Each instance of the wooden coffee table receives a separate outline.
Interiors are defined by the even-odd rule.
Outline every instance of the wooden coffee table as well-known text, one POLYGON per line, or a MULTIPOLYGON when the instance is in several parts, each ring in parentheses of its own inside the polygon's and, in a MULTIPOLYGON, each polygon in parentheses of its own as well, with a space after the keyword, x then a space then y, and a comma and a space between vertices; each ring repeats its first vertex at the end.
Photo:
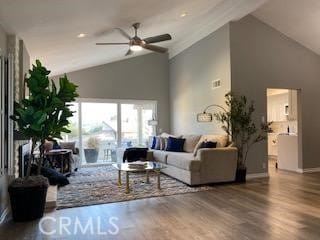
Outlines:
POLYGON ((157 186, 159 190, 161 189, 160 182, 160 170, 166 167, 162 164, 157 162, 148 161, 146 164, 144 168, 138 167, 139 168, 134 168, 129 166, 130 163, 126 163, 112 164, 113 167, 118 170, 118 185, 121 186, 122 186, 121 177, 121 172, 125 172, 126 174, 126 193, 130 193, 129 178, 129 173, 136 172, 145 172, 146 174, 146 183, 150 183, 149 176, 149 172, 152 171, 156 173, 157 175, 157 186))

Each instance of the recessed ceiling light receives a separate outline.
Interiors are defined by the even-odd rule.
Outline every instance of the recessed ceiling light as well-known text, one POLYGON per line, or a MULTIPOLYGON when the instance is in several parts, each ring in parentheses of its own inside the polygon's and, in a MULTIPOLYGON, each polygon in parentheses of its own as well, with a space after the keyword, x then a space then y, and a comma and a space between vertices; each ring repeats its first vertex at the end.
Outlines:
POLYGON ((85 33, 81 33, 76 36, 79 38, 83 38, 87 35, 85 33))
POLYGON ((188 15, 186 14, 188 13, 184 12, 180 14, 180 17, 183 18, 184 17, 188 15))

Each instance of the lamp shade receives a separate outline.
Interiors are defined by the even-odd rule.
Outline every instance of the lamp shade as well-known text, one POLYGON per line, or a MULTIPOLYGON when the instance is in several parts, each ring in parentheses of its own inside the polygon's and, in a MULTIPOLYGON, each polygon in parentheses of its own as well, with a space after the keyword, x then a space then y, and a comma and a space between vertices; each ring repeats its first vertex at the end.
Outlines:
POLYGON ((154 119, 150 120, 148 122, 149 127, 150 126, 157 126, 158 125, 158 121, 154 119))
POLYGON ((197 114, 197 121, 200 122, 212 122, 213 118, 212 114, 210 113, 202 112, 204 113, 201 113, 197 114))

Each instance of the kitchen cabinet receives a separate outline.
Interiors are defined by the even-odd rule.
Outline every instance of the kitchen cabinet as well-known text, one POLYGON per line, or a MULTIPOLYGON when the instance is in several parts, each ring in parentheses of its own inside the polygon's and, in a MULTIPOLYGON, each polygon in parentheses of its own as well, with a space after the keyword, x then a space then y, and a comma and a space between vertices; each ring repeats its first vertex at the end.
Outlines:
POLYGON ((298 114, 297 103, 297 91, 295 90, 290 90, 286 93, 268 96, 267 114, 268 120, 268 121, 277 122, 292 121, 296 121, 297 119, 298 114))
POLYGON ((280 122, 287 121, 286 106, 288 106, 289 105, 288 100, 288 94, 280 94, 282 95, 277 95, 269 96, 268 99, 267 115, 268 121, 276 122, 280 122))

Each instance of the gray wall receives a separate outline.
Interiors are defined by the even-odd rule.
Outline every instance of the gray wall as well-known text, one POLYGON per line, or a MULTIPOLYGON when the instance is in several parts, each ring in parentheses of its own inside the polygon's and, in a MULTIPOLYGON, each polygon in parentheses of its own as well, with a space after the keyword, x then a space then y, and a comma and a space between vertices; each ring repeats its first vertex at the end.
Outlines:
MULTIPOLYGON (((170 94, 171 128, 173 133, 178 134, 194 134, 223 133, 220 126, 216 122, 206 123, 198 123, 196 120, 196 114, 202 112, 207 105, 214 104, 224 105, 224 94, 230 91, 230 55, 229 32, 229 25, 226 25, 193 45, 170 60, 170 94), (212 81, 216 79, 221 79, 221 87, 213 90, 211 87, 212 81)), ((217 109, 212 108, 208 112, 217 111, 217 109)))
MULTIPOLYGON (((279 32, 251 16, 247 16, 239 21, 230 24, 232 91, 242 94, 255 101, 256 111, 256 121, 258 125, 261 121, 261 117, 267 115, 266 88, 280 88, 301 89, 301 128, 299 133, 302 138, 302 152, 303 168, 309 168, 320 167, 320 149, 317 143, 317 136, 320 132, 320 109, 317 105, 317 99, 320 90, 320 57, 311 51, 285 36, 279 32)), ((262 168, 262 163, 267 161, 267 143, 263 142, 253 148, 248 160, 248 173, 255 173, 264 172, 267 170, 262 168)))
POLYGON ((164 131, 170 131, 169 114, 169 81, 168 83, 169 74, 168 55, 164 54, 153 53, 103 65, 68 73, 67 74, 70 80, 79 86, 78 91, 81 98, 123 99, 146 100, 156 100, 159 120, 159 124, 158 129, 162 129, 164 131))

